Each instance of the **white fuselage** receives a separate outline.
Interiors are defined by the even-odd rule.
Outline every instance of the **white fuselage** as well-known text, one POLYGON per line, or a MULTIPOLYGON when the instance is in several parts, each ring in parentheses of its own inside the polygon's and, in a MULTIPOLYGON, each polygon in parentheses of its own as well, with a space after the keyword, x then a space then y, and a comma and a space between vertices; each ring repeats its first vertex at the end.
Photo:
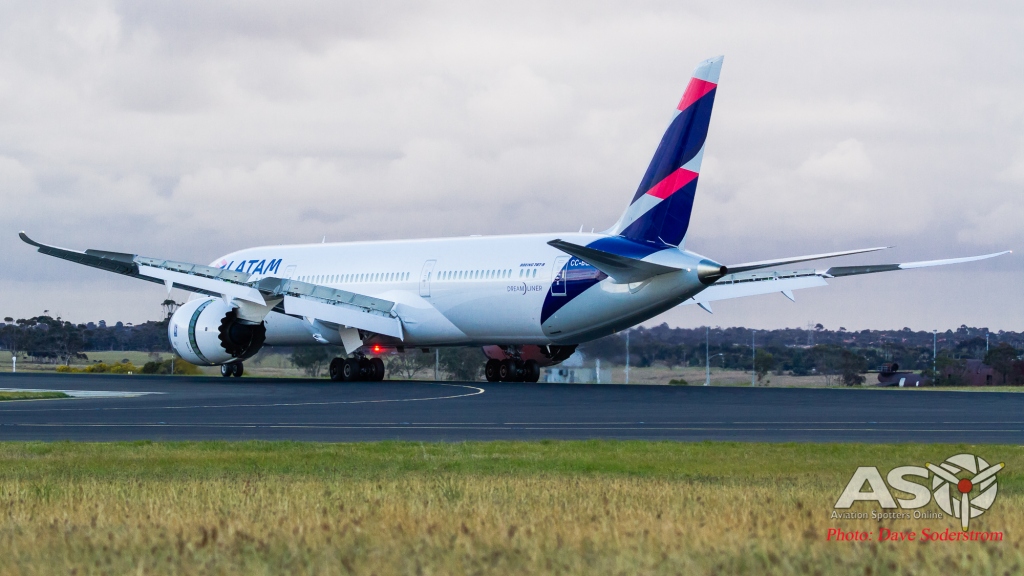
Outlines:
MULTIPOLYGON (((556 238, 583 245, 605 237, 601 234, 568 233, 271 246, 240 250, 220 258, 210 265, 254 274, 253 281, 268 276, 309 282, 393 301, 403 326, 403 340, 377 339, 390 344, 424 347, 443 345, 578 344, 628 327, 676 306, 705 287, 697 280, 696 265, 701 256, 672 248, 654 254, 659 262, 683 269, 636 284, 618 284, 587 264, 546 244, 556 238)), ((267 316, 267 345, 301 345, 314 343, 313 334, 321 335, 333 343, 341 342, 336 332, 300 318, 275 312, 267 316)))

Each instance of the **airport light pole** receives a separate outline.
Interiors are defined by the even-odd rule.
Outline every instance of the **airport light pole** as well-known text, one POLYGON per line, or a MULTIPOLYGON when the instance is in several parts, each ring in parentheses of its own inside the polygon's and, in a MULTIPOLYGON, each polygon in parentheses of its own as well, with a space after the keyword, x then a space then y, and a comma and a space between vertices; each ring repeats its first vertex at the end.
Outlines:
POLYGON ((937 367, 937 330, 933 329, 933 376, 937 381, 938 377, 936 373, 937 367))
POLYGON ((625 342, 626 346, 625 355, 625 365, 624 376, 625 384, 629 384, 629 370, 630 366, 629 347, 629 330, 627 330, 625 342))
POLYGON ((756 341, 755 343, 756 330, 752 330, 752 378, 751 385, 756 387, 756 341))
POLYGON ((710 357, 724 356, 724 353, 718 353, 714 355, 706 358, 706 380, 704 386, 710 386, 710 357))

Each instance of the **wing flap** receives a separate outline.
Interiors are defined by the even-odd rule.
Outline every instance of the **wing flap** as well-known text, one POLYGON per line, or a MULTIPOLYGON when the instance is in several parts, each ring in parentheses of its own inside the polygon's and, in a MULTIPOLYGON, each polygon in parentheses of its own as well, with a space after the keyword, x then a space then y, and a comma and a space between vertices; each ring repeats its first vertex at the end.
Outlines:
POLYGON ((263 306, 267 304, 259 290, 244 284, 237 284, 214 278, 196 275, 192 275, 172 270, 144 265, 139 265, 137 275, 146 278, 153 278, 162 281, 166 284, 189 290, 197 289, 207 294, 211 293, 247 301, 263 306))
POLYGON ((403 339, 402 325, 399 318, 370 313, 356 308, 314 299, 285 295, 284 300, 284 309, 287 314, 297 315, 316 319, 343 326, 356 328, 398 338, 403 339))

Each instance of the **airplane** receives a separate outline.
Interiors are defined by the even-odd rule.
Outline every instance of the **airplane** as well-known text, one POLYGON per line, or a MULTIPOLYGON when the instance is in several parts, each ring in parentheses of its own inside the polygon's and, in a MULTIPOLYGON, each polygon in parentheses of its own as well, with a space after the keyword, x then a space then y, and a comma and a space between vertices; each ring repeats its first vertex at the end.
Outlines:
POLYGON ((1007 253, 918 262, 763 272, 779 266, 882 250, 867 248, 725 265, 685 248, 709 123, 723 61, 721 56, 702 61, 696 68, 636 192, 618 221, 604 233, 582 232, 265 246, 235 251, 204 265, 98 250, 75 251, 37 243, 21 231, 20 238, 44 254, 141 279, 192 292, 193 297, 173 314, 168 324, 168 338, 177 355, 197 365, 221 366, 222 376, 242 376, 243 362, 265 346, 340 346, 345 353, 330 362, 329 377, 335 381, 382 380, 386 369, 379 352, 461 346, 482 347, 487 381, 538 381, 542 368, 567 360, 579 344, 627 329, 680 305, 695 304, 710 312, 713 301, 780 292, 793 301, 793 290, 827 285, 831 278, 978 261, 1007 253))

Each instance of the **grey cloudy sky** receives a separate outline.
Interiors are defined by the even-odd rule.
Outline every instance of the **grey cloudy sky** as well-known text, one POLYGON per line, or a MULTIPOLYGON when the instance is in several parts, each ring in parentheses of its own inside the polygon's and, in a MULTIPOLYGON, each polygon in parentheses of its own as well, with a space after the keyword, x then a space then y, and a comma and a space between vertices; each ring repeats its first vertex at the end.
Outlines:
MULTIPOLYGON (((204 263, 248 245, 478 234, 603 229, 613 224, 633 193, 695 63, 711 55, 726 55, 687 247, 726 263, 875 245, 896 245, 896 250, 847 262, 920 260, 1023 248, 1024 232, 1024 5, 1018 2, 578 2, 452 3, 174 1, 134 2, 5 2, 0 8, 0 316, 28 317, 49 310, 72 320, 140 321, 159 317, 163 288, 41 256, 16 239, 18 229, 56 245, 124 251, 204 263)), ((674 325, 804 326, 943 329, 964 324, 1024 330, 1021 253, 980 264, 839 280, 829 287, 798 292, 796 305, 779 295, 717 303, 714 317, 689 305, 658 318, 674 325)))

